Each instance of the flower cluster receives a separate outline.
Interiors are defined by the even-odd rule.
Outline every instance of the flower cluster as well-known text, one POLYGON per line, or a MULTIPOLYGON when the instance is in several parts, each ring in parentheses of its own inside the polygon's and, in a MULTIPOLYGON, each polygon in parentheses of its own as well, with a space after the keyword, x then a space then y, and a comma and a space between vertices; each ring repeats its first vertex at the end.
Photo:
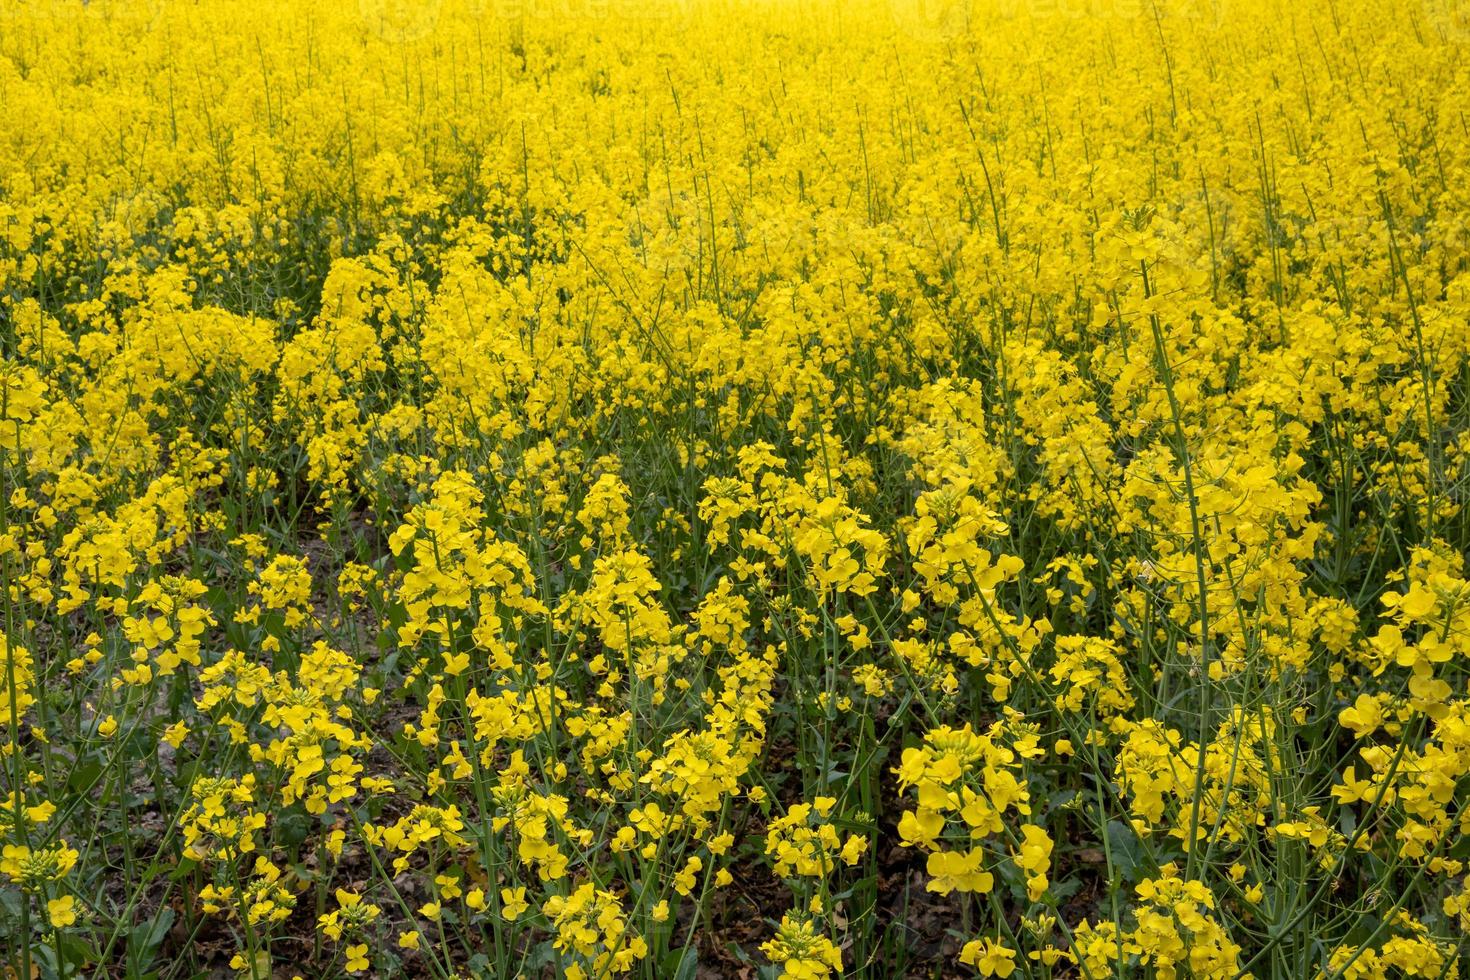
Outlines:
POLYGON ((1470 101, 1465 0, 1168 0, 1101 3, 923 0, 516 3, 481 0, 0 0, 0 976, 579 977, 856 976, 1450 977, 1470 955, 1470 101))

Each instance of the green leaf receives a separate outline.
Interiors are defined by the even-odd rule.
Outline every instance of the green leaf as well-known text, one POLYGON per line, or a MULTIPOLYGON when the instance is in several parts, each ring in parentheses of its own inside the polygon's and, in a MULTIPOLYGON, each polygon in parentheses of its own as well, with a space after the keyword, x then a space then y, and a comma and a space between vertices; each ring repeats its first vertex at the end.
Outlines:
POLYGON ((66 966, 73 967, 71 974, 90 963, 96 962, 98 954, 95 948, 79 934, 66 930, 61 930, 56 933, 56 942, 66 966))
POLYGON ((693 946, 680 950, 671 950, 664 956, 662 973, 674 980, 694 980, 698 970, 698 956, 697 951, 693 946))
POLYGON ((99 762, 89 761, 77 765, 72 771, 67 782, 68 788, 76 792, 86 792, 90 790, 102 774, 103 768, 99 762))
POLYGON ((143 973, 151 963, 158 948, 163 942, 174 921, 175 915, 171 907, 162 907, 152 918, 139 923, 131 929, 128 939, 128 960, 133 968, 132 973, 143 973))
POLYGON ((296 847, 301 845, 311 833, 314 819, 298 806, 290 809, 278 816, 275 825, 279 841, 287 847, 296 847))
POLYGON ((1116 819, 1108 822, 1107 831, 1114 866, 1126 881, 1135 882, 1140 879, 1140 872, 1144 865, 1141 845, 1131 827, 1116 819))

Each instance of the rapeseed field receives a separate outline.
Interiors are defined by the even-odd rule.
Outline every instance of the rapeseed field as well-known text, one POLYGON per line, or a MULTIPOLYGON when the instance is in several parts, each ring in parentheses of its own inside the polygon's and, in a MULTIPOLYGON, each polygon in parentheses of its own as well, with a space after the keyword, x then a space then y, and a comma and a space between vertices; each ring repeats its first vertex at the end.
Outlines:
POLYGON ((1470 2, 1443 0, 0 0, 0 970, 5 978, 951 978, 1457 978, 1470 909, 1470 2))

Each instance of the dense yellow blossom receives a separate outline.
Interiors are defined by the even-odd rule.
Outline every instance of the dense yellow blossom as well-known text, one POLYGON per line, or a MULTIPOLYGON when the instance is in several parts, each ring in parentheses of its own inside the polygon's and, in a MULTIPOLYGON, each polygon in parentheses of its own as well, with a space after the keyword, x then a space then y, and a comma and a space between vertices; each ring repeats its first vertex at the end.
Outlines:
POLYGON ((1470 20, 1464 0, 642 0, 558 3, 487 0, 0 0, 0 974, 25 978, 139 975, 526 977, 862 976, 1453 977, 1470 954, 1470 137, 1470 20))

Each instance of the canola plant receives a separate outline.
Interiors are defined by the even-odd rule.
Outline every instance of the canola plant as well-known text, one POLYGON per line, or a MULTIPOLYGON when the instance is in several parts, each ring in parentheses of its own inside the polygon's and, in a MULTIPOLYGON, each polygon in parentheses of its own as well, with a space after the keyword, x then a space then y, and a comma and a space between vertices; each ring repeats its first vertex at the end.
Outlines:
POLYGON ((1450 978, 1467 956, 1470 801, 1470 6, 1463 0, 617 0, 0 0, 0 949, 5 977, 729 977, 1450 978))

